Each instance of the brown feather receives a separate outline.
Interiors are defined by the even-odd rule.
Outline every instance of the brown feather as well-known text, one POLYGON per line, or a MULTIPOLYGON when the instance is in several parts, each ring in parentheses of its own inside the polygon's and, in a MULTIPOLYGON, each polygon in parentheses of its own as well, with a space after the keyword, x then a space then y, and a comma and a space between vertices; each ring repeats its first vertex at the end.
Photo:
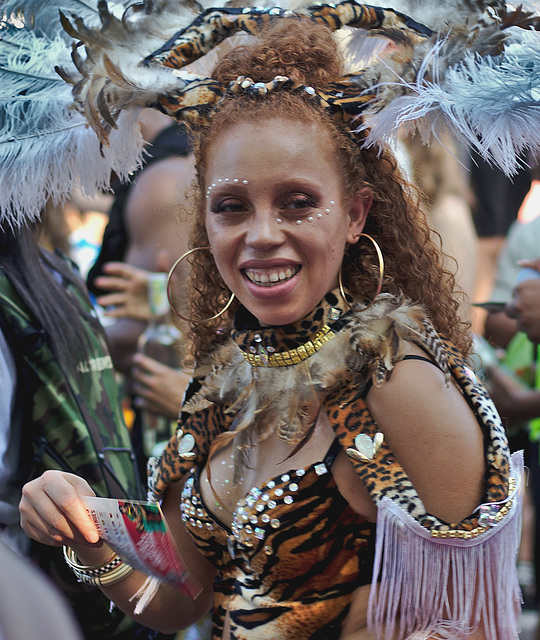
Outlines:
POLYGON ((442 343, 430 323, 426 321, 422 307, 383 293, 369 310, 351 312, 348 324, 331 341, 310 357, 297 365, 286 367, 253 368, 245 360, 236 344, 231 340, 219 347, 205 366, 211 371, 197 401, 224 403, 228 413, 234 415, 231 433, 235 439, 235 474, 240 465, 248 462, 250 448, 254 442, 260 442, 274 433, 293 445, 295 452, 309 436, 313 427, 313 407, 318 407, 329 392, 341 385, 354 386, 360 395, 369 377, 377 387, 383 384, 389 377, 395 365, 405 354, 408 342, 414 342, 431 354, 445 372, 448 368, 442 343))

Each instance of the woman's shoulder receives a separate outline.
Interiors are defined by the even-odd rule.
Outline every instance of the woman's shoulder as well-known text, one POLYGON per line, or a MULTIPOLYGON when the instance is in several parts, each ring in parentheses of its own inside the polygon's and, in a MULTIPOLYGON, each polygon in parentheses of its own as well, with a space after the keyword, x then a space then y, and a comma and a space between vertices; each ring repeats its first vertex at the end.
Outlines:
MULTIPOLYGON (((471 517, 481 502, 494 502, 505 500, 509 493, 509 453, 501 421, 487 393, 457 349, 436 334, 425 317, 420 315, 407 327, 416 329, 413 341, 402 333, 398 340, 383 334, 384 340, 378 352, 374 351, 373 362, 368 374, 373 382, 365 398, 344 387, 330 397, 325 404, 330 419, 350 460, 376 503, 388 496, 427 528, 444 529, 451 523, 471 529, 476 526, 477 517, 471 517), (425 332, 418 330, 425 324, 425 332)), ((396 330, 388 324, 390 333, 396 330)))
MULTIPOLYGON (((373 388, 367 399, 367 405, 382 432, 391 451, 412 482, 428 512, 447 522, 459 522, 472 513, 481 501, 484 491, 484 478, 486 463, 484 456, 484 439, 490 435, 479 423, 477 414, 470 406, 458 385, 453 381, 448 383, 445 374, 429 360, 417 359, 403 359, 395 366, 391 376, 382 386, 373 388)), ((421 356, 420 349, 413 344, 410 349, 411 354, 421 356)))

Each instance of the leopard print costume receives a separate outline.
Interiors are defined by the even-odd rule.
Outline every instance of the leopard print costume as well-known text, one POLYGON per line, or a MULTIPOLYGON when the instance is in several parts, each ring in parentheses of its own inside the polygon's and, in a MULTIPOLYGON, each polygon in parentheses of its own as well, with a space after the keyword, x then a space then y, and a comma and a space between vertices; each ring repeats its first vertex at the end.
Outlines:
MULTIPOLYGON (((338 294, 332 291, 309 316, 293 326, 274 329, 249 328, 255 319, 244 314, 244 327, 238 321, 230 343, 220 348, 213 361, 216 368, 208 380, 196 382, 179 423, 179 428, 159 461, 150 468, 149 487, 153 499, 160 500, 169 484, 187 476, 181 502, 182 519, 200 551, 218 568, 213 615, 213 640, 221 638, 226 612, 230 614, 231 638, 240 640, 337 638, 355 589, 362 585, 386 580, 379 570, 373 571, 375 547, 383 533, 352 511, 339 493, 330 469, 338 450, 345 449, 379 510, 390 504, 402 512, 436 544, 449 545, 454 539, 477 546, 483 535, 492 537, 498 523, 516 516, 516 471, 511 471, 509 454, 502 424, 486 393, 456 348, 436 334, 420 308, 384 293, 369 312, 350 310, 338 294), (403 356, 402 345, 407 339, 418 343, 441 369, 457 384, 473 410, 484 435, 486 459, 484 506, 459 523, 447 523, 428 513, 409 478, 384 441, 370 459, 359 456, 358 435, 375 442, 378 429, 364 401, 368 383, 383 384, 385 376, 403 356), (305 469, 293 469, 251 490, 235 511, 232 527, 214 517, 201 499, 199 477, 214 438, 257 414, 257 388, 251 388, 247 394, 253 415, 237 400, 245 372, 257 368, 257 378, 265 391, 264 402, 268 402, 268 388, 285 369, 292 371, 296 366, 298 379, 303 366, 309 383, 323 398, 323 404, 337 437, 334 445, 323 459, 305 469), (276 365, 284 357, 296 362, 284 368, 276 365), (228 410, 236 399, 235 412, 228 410)), ((375 601, 371 627, 379 629, 375 601)), ((290 391, 302 398, 301 384, 290 391)), ((271 424, 280 424, 278 409, 271 424)), ((287 392, 283 387, 277 392, 280 397, 287 392)))

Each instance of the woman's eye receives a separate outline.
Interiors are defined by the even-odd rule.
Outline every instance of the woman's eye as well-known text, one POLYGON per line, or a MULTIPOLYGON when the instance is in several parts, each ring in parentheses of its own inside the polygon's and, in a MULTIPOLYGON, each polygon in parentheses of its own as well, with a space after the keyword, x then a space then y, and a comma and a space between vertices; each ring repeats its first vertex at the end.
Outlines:
POLYGON ((239 213, 245 211, 245 205, 241 201, 234 199, 226 199, 212 204, 210 208, 212 213, 239 213))
POLYGON ((284 209, 300 210, 310 208, 317 206, 314 200, 306 196, 301 195, 295 196, 290 196, 284 203, 284 209))

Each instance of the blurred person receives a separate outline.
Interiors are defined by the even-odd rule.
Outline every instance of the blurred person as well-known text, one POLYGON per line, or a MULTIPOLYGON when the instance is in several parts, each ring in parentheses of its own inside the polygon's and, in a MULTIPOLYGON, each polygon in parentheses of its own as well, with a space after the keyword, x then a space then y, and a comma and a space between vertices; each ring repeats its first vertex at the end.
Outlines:
POLYGON ((29 562, 15 553, 4 543, 0 542, 0 593, 0 639, 5 640, 25 640, 29 639, 50 640, 82 640, 82 635, 73 614, 58 591, 54 583, 29 562))
POLYGON ((498 349, 500 364, 492 364, 487 369, 489 392, 505 422, 511 450, 525 450, 525 461, 530 470, 529 482, 525 502, 523 536, 519 559, 520 579, 528 608, 537 605, 536 586, 540 578, 540 523, 537 515, 540 511, 540 472, 539 465, 540 389, 537 368, 538 346, 527 337, 512 311, 514 288, 521 290, 522 283, 518 284, 523 266, 540 254, 540 218, 534 218, 526 224, 517 219, 511 226, 497 261, 497 271, 493 288, 489 296, 490 311, 487 315, 484 333, 488 341, 498 349))
POLYGON ((94 315, 85 287, 71 261, 58 251, 52 253, 38 246, 39 228, 7 229, 0 231, 0 344, 0 539, 21 554, 30 556, 62 589, 75 613, 87 640, 144 638, 149 632, 116 609, 110 610, 110 602, 94 589, 78 583, 70 572, 65 572, 62 551, 30 541, 20 527, 18 509, 23 484, 46 470, 59 469, 78 474, 86 479, 98 495, 141 499, 143 492, 119 401, 119 393, 102 329, 94 315))
MULTIPOLYGON (((487 299, 493 286, 497 269, 497 260, 510 226, 516 220, 524 199, 531 187, 531 176, 527 169, 522 168, 511 178, 507 176, 497 167, 482 158, 475 150, 470 150, 471 159, 469 165, 473 220, 478 238, 477 245, 477 255, 476 278, 473 301, 483 301, 487 299)), ((479 307, 474 312, 477 319, 476 331, 480 334, 486 320, 487 313, 479 307)))
POLYGON ((464 321, 473 322, 473 331, 477 324, 476 319, 472 317, 470 303, 474 296, 477 262, 477 238, 470 207, 470 193, 466 168, 460 161, 462 155, 459 144, 448 135, 443 136, 431 145, 423 144, 420 134, 403 138, 411 158, 413 182, 419 187, 427 216, 434 231, 440 236, 441 248, 445 256, 445 266, 448 270, 456 273, 457 286, 463 293, 459 314, 464 321))
POLYGON ((518 329, 526 333, 531 342, 538 345, 540 342, 540 257, 535 260, 528 260, 524 259, 519 262, 519 266, 523 269, 530 269, 539 275, 531 274, 531 277, 525 278, 514 287, 512 303, 508 305, 506 312, 509 316, 516 319, 518 329))
MULTIPOLYGON (((178 417, 181 401, 189 379, 188 375, 143 356, 137 356, 138 342, 149 318, 130 308, 126 308, 116 292, 124 287, 140 286, 134 279, 135 270, 156 271, 169 271, 170 257, 185 251, 188 239, 185 203, 194 177, 193 160, 185 128, 167 116, 151 109, 145 109, 138 120, 147 147, 142 166, 131 177, 130 182, 115 185, 115 198, 109 213, 109 222, 105 230, 101 250, 95 264, 89 271, 87 281, 90 290, 105 309, 105 316, 114 320, 106 323, 107 337, 115 369, 124 375, 126 392, 131 401, 134 418, 131 433, 141 472, 145 473, 147 457, 143 450, 143 439, 140 410, 147 408, 159 408, 159 413, 175 421, 178 417)), ((186 275, 182 264, 177 277, 176 300, 181 306, 186 275)), ((184 333, 187 337, 187 326, 180 326, 184 333)))
MULTIPOLYGON (((185 199, 190 190, 194 176, 193 159, 184 127, 172 121, 170 117, 147 108, 138 119, 143 137, 147 142, 146 151, 142 166, 131 177, 130 182, 115 185, 115 198, 109 213, 109 222, 105 230, 101 250, 95 263, 88 273, 87 283, 90 291, 98 298, 108 292, 100 285, 111 286, 110 280, 97 280, 107 274, 105 264, 113 262, 123 262, 136 268, 148 271, 167 270, 170 265, 163 266, 163 262, 187 249, 187 235, 184 226, 190 222, 182 220, 186 210, 185 199)), ((138 339, 145 326, 145 321, 124 316, 106 328, 108 339, 115 368, 122 373, 129 374, 138 339)))
MULTIPOLYGON (((130 373, 134 380, 133 391, 135 395, 134 401, 136 408, 149 410, 173 420, 177 420, 185 389, 191 377, 190 369, 179 370, 163 364, 141 353, 136 353, 133 357, 133 365, 130 373)), ((104 263, 103 270, 104 274, 96 279, 96 285, 111 292, 100 296, 96 301, 105 308, 105 315, 112 318, 130 318, 148 322, 151 317, 151 310, 148 301, 148 279, 150 272, 122 263, 104 263)), ((166 256, 160 256, 166 261, 162 264, 167 264, 166 256)))
POLYGON ((500 311, 492 310, 487 316, 485 324, 484 335, 490 342, 498 347, 506 349, 518 330, 516 318, 508 315, 505 310, 505 305, 511 303, 514 289, 517 284, 523 261, 534 261, 540 255, 540 218, 535 218, 527 223, 516 221, 511 225, 497 262, 497 271, 493 287, 485 299, 496 305, 500 305, 500 311))

